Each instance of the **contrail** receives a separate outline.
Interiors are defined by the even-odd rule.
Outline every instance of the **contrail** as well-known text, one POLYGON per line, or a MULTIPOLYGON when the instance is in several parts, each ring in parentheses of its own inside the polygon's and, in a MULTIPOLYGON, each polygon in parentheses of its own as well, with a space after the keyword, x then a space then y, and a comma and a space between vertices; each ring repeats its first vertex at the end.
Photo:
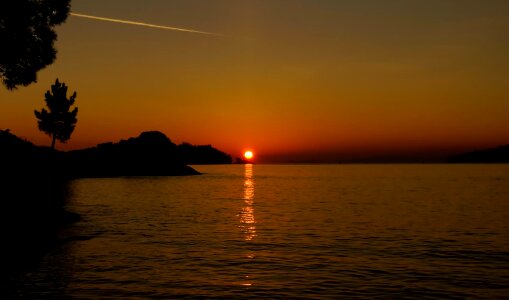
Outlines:
POLYGON ((164 26, 133 21, 123 20, 108 18, 95 16, 76 13, 70 13, 70 15, 77 17, 97 20, 111 22, 133 25, 148 27, 160 29, 177 31, 191 33, 202 34, 207 35, 220 36, 225 37, 226 35, 215 33, 200 31, 189 29, 180 28, 174 27, 164 26))

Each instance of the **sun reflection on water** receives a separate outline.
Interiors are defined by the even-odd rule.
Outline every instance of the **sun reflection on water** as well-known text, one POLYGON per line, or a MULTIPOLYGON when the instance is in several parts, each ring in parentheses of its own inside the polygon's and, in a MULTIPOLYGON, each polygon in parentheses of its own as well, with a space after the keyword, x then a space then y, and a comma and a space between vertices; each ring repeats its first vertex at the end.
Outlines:
MULTIPOLYGON (((244 180, 243 199, 244 203, 239 214, 240 222, 239 227, 244 235, 244 239, 247 243, 251 241, 257 236, 256 227, 256 220, 254 214, 254 206, 255 186, 255 182, 253 176, 253 164, 246 164, 244 168, 244 180)), ((240 285, 247 288, 251 287, 253 284, 252 280, 249 275, 245 275, 240 285)), ((251 260, 255 259, 255 253, 250 252, 244 255, 244 259, 251 260)))
POLYGON ((254 214, 254 195, 255 183, 253 177, 253 164, 246 164, 244 174, 244 195, 243 193, 244 206, 240 213, 240 220, 241 224, 240 227, 245 235, 244 238, 247 242, 253 240, 256 236, 256 222, 254 214))

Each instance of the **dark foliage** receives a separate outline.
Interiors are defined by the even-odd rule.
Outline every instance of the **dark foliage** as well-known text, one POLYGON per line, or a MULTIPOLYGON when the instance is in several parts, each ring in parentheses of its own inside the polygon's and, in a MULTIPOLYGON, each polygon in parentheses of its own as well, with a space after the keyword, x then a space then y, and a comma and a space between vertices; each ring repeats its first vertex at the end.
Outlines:
POLYGON ((76 126, 78 109, 76 106, 71 112, 70 110, 72 105, 74 105, 76 97, 76 91, 68 100, 67 95, 68 88, 64 83, 60 83, 57 79, 54 85, 51 86, 51 91, 47 91, 45 95, 45 102, 49 110, 43 109, 40 111, 34 111, 35 115, 38 120, 38 129, 52 137, 52 143, 51 148, 55 149, 55 141, 58 140, 64 143, 69 139, 76 126))
POLYGON ((70 0, 0 0, 0 78, 8 89, 14 89, 20 86, 26 86, 36 81, 38 71, 53 63, 56 57, 56 51, 54 46, 57 36, 53 28, 65 21, 70 11, 70 0))
POLYGON ((63 161, 56 151, 46 147, 38 147, 11 134, 8 130, 4 131, 0 130, 0 235, 2 239, 2 254, 0 276, 11 267, 18 269, 21 264, 28 263, 30 259, 44 253, 44 249, 54 241, 53 237, 54 229, 66 223, 77 220, 78 216, 65 210, 65 206, 67 199, 67 178, 61 167, 63 161))
POLYGON ((470 152, 451 157, 447 161, 454 163, 509 163, 509 145, 505 145, 492 149, 482 150, 470 152))

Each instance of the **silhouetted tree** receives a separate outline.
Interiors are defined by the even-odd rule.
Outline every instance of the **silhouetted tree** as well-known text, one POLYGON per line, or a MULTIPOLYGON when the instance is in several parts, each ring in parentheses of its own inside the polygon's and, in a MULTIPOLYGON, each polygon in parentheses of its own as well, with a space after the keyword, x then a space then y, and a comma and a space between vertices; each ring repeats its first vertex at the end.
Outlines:
POLYGON ((70 0, 0 0, 0 78, 6 87, 11 90, 20 85, 26 86, 36 81, 37 72, 53 62, 56 56, 54 45, 57 35, 53 29, 53 27, 62 23, 66 20, 70 10, 70 0))
POLYGON ((74 104, 76 96, 76 91, 68 100, 67 95, 68 88, 64 83, 60 83, 57 78, 56 81, 51 87, 51 91, 47 91, 45 95, 45 99, 48 110, 44 108, 40 111, 34 111, 35 115, 38 120, 38 129, 52 137, 52 143, 51 147, 55 149, 55 141, 58 140, 64 143, 69 140, 77 122, 77 118, 78 108, 76 107, 70 112, 70 107, 74 104))

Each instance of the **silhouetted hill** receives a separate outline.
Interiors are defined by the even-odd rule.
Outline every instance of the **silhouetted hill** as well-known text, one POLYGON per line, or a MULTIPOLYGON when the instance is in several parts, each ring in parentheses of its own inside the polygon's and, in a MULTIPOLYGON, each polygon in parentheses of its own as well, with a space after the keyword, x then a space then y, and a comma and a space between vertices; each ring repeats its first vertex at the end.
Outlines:
POLYGON ((491 149, 474 151, 454 156, 450 157, 447 162, 456 163, 509 163, 509 145, 504 145, 496 148, 491 149))
POLYGON ((73 166, 71 171, 74 177, 106 177, 129 176, 160 176, 183 175, 197 175, 199 173, 185 164, 178 154, 176 145, 162 133, 156 131, 144 132, 137 137, 115 143, 106 143, 97 145, 96 147, 68 152, 65 159, 73 166))
POLYGON ((70 170, 74 177, 105 177, 128 176, 160 176, 183 175, 195 175, 199 173, 186 165, 191 164, 231 164, 231 157, 209 145, 203 146, 197 146, 185 143, 178 146, 162 133, 157 131, 142 132, 140 136, 115 143, 104 143, 92 148, 67 152, 66 159, 74 170, 70 170))
POLYGON ((192 145, 188 143, 183 143, 177 146, 177 153, 180 158, 187 164, 232 164, 232 157, 229 155, 215 148, 210 145, 192 145))
POLYGON ((45 167, 49 167, 50 159, 54 158, 57 154, 57 152, 47 147, 39 147, 14 135, 8 130, 0 130, 0 163, 1 167, 0 172, 4 174, 8 169, 11 175, 21 173, 25 176, 29 176, 34 173, 47 172, 45 167), (27 170, 31 170, 31 172, 26 172, 27 170))
POLYGON ((61 153, 46 147, 38 147, 27 141, 21 139, 12 134, 8 130, 4 131, 0 130, 0 197, 2 207, 17 208, 23 208, 27 203, 31 203, 30 207, 47 206, 61 206, 60 202, 55 200, 54 194, 60 193, 60 187, 58 183, 64 180, 67 176, 62 170, 61 166, 62 158, 61 153))

